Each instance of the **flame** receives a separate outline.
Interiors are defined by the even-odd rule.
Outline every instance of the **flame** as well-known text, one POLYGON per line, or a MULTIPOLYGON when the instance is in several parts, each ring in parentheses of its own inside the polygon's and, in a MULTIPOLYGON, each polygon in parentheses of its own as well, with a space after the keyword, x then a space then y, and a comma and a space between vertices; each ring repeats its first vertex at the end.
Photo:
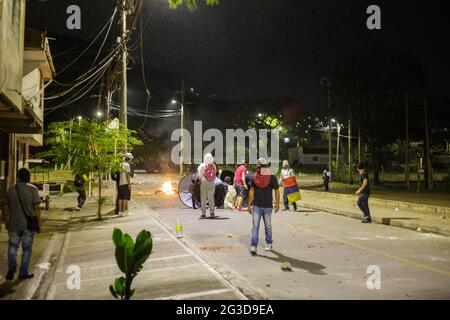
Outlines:
POLYGON ((167 195, 171 195, 175 194, 175 190, 174 192, 171 181, 168 181, 163 184, 162 191, 167 195))

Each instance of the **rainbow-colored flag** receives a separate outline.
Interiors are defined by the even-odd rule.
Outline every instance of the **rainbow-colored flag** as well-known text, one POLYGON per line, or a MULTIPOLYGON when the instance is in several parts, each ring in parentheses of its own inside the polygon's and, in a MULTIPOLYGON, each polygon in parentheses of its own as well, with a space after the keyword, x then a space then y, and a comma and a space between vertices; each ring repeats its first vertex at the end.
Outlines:
POLYGON ((283 184, 287 194, 288 200, 288 201, 292 203, 301 200, 301 196, 298 184, 295 176, 293 176, 285 179, 283 179, 283 184))

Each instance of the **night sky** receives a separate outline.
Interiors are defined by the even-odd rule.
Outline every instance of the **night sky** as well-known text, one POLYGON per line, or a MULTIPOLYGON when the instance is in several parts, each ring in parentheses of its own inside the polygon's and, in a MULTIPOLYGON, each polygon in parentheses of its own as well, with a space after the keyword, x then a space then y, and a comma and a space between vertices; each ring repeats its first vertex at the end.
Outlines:
MULTIPOLYGON (((448 11, 445 1, 392 1, 268 0, 221 0, 219 6, 207 7, 203 5, 194 13, 183 7, 172 11, 163 0, 146 0, 144 6, 143 21, 151 20, 145 32, 145 57, 147 69, 156 69, 182 77, 206 95, 216 94, 219 99, 240 99, 293 97, 309 107, 322 106, 323 90, 320 85, 321 76, 348 60, 356 53, 376 44, 410 53, 420 61, 428 77, 427 84, 431 95, 448 96, 450 65, 450 49, 445 45, 449 38, 448 11), (380 5, 382 12, 382 31, 371 31, 366 28, 366 8, 371 4, 380 5)), ((46 3, 31 2, 27 4, 27 25, 35 28, 46 29, 52 34, 63 34, 86 39, 95 35, 109 18, 115 1, 111 0, 50 0, 46 3), (70 31, 66 29, 66 7, 71 4, 78 4, 82 10, 82 31, 70 31)), ((137 66, 131 73, 140 74, 137 66)), ((131 56, 139 57, 138 49, 131 56)))

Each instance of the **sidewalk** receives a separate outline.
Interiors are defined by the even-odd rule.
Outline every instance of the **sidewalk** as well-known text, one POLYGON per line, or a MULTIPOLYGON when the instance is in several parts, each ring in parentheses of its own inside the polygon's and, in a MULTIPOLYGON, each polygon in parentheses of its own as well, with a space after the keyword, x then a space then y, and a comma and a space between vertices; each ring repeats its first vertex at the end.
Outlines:
MULTIPOLYGON (((43 284, 41 290, 35 295, 39 299, 77 300, 82 299, 114 299, 109 290, 109 285, 113 284, 116 277, 123 276, 116 264, 114 252, 115 248, 112 239, 112 232, 116 227, 135 238, 142 229, 146 229, 152 233, 153 243, 153 252, 143 269, 134 280, 132 287, 136 289, 134 300, 153 299, 245 299, 241 292, 231 285, 206 262, 158 222, 148 210, 139 206, 135 202, 130 202, 130 215, 122 217, 110 216, 102 222, 78 223, 72 224, 64 238, 61 253, 55 263, 54 271, 43 284), (80 289, 74 288, 67 284, 74 269, 80 271, 80 289)), ((87 211, 83 216, 90 217, 87 211)))
MULTIPOLYGON (((34 273, 35 277, 27 281, 19 281, 7 282, 4 278, 7 272, 7 262, 8 234, 3 225, 0 234, 0 299, 34 299, 45 278, 51 271, 54 265, 54 261, 58 258, 62 245, 64 235, 72 221, 72 223, 80 224, 97 219, 97 204, 95 198, 87 201, 83 210, 79 212, 75 211, 76 200, 77 196, 75 193, 60 195, 52 195, 50 210, 46 212, 41 205, 42 225, 42 232, 36 235, 35 237, 30 265, 30 272, 34 273)), ((103 213, 113 210, 112 200, 106 202, 103 207, 103 213)), ((20 264, 21 251, 19 248, 18 261, 20 264)))
MULTIPOLYGON (((373 222, 388 225, 414 230, 421 232, 427 232, 450 236, 450 208, 433 206, 379 199, 374 195, 369 199, 369 204, 373 222)), ((362 214, 356 203, 358 197, 334 193, 329 193, 314 191, 302 190, 302 200, 298 203, 304 207, 358 219, 361 219, 362 214)))

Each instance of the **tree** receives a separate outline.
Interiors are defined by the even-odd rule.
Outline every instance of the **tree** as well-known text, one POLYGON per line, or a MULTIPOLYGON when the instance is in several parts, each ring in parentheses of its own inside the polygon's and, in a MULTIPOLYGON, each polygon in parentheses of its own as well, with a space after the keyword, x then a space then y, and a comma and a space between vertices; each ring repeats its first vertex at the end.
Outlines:
POLYGON ((74 174, 89 174, 94 173, 98 180, 98 219, 101 220, 101 208, 104 201, 102 197, 102 177, 112 171, 117 171, 121 170, 121 159, 118 155, 118 151, 123 150, 125 145, 131 150, 135 146, 140 145, 143 143, 135 137, 135 132, 122 127, 118 129, 110 129, 107 122, 102 122, 83 120, 77 123, 67 121, 51 123, 46 134, 46 144, 50 145, 50 150, 43 152, 40 156, 47 159, 54 159, 60 163, 65 163, 69 161, 73 161, 72 170, 74 174))
POLYGON ((387 159, 390 151, 390 145, 404 135, 405 97, 406 93, 419 95, 423 94, 424 82, 424 73, 419 63, 410 55, 391 51, 380 47, 375 47, 356 57, 350 62, 338 68, 334 73, 332 77, 331 87, 336 111, 343 118, 351 117, 352 121, 361 131, 361 135, 368 143, 372 157, 371 161, 373 167, 375 184, 380 184, 380 172, 387 159))
MULTIPOLYGON (((199 0, 168 0, 169 6, 171 8, 176 8, 181 5, 184 4, 186 4, 189 9, 195 9, 199 6, 198 5, 199 0)), ((208 5, 217 5, 219 2, 219 0, 204 0, 204 2, 208 5)))

